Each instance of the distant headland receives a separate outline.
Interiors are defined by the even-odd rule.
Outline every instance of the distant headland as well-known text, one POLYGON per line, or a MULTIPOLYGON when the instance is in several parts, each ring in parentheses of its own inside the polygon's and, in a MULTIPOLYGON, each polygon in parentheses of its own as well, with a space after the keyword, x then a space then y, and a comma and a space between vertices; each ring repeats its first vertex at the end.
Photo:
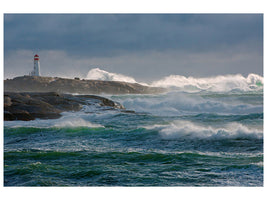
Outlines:
POLYGON ((4 80, 4 91, 7 92, 55 92, 60 93, 83 94, 103 94, 101 93, 110 94, 145 94, 162 93, 166 91, 166 89, 158 87, 150 87, 146 86, 136 83, 132 83, 116 81, 89 80, 85 79, 74 78, 74 79, 54 77, 32 76, 28 76, 24 76, 16 77, 12 79, 8 79, 4 80))

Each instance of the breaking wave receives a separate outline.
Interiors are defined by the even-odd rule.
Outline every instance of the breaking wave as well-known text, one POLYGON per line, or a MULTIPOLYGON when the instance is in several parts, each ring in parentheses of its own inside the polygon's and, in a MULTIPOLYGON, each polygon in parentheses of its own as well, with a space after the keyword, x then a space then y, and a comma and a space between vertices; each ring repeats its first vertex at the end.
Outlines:
POLYGON ((101 125, 93 123, 85 119, 81 118, 82 117, 77 114, 79 113, 64 113, 64 114, 61 118, 57 119, 38 119, 30 121, 5 121, 5 126, 11 128, 27 127, 40 128, 53 128, 75 127, 79 127, 96 128, 105 127, 101 125))
MULTIPOLYGON (((179 75, 173 75, 167 76, 159 80, 148 83, 138 82, 140 84, 148 86, 157 87, 162 87, 172 89, 180 90, 188 92, 201 91, 219 92, 240 91, 258 91, 263 89, 264 79, 262 76, 255 74, 250 73, 246 78, 240 74, 233 74, 216 76, 212 77, 196 78, 191 76, 187 77, 179 75)), ((94 68, 89 71, 87 75, 86 79, 100 80, 111 81, 117 81, 133 83, 138 83, 133 77, 128 76, 121 74, 108 72, 98 68, 94 68)))
POLYGON ((72 116, 63 116, 63 117, 57 120, 53 126, 56 127, 83 127, 94 128, 98 128, 103 127, 102 125, 98 124, 91 123, 90 121, 85 121, 87 120, 78 117, 72 116))
POLYGON ((183 139, 187 138, 212 139, 247 139, 254 138, 261 139, 263 136, 263 131, 256 129, 252 129, 246 126, 236 122, 227 123, 222 127, 218 128, 210 126, 205 126, 188 121, 181 120, 177 120, 167 125, 156 125, 144 127, 144 128, 149 129, 154 129, 159 130, 159 132, 164 139, 183 139))
POLYGON ((205 98, 200 95, 193 94, 191 95, 181 92, 172 92, 162 95, 145 96, 140 95, 138 96, 131 96, 127 98, 115 99, 118 101, 128 109, 133 110, 137 112, 142 112, 149 113, 154 115, 163 116, 176 116, 188 114, 210 113, 225 114, 242 114, 261 113, 263 112, 263 108, 262 104, 256 104, 254 105, 241 99, 235 99, 235 97, 228 96, 228 103, 225 98, 205 98))
POLYGON ((98 80, 111 81, 117 81, 133 83, 137 83, 134 78, 120 74, 112 73, 102 70, 98 68, 93 68, 95 69, 91 69, 88 73, 86 79, 98 80))
POLYGON ((220 76, 201 78, 188 77, 177 75, 171 75, 157 81, 152 82, 151 86, 160 87, 171 88, 178 88, 185 91, 195 90, 197 91, 202 90, 206 91, 219 92, 240 91, 250 91, 259 90, 263 89, 263 85, 264 81, 263 77, 256 74, 249 74, 246 78, 240 74, 235 75, 230 75, 220 76))

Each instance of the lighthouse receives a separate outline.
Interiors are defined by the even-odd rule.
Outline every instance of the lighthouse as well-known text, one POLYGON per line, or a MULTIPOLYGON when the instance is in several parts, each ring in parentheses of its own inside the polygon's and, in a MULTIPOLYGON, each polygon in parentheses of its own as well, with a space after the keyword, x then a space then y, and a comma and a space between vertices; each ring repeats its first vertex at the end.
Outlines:
POLYGON ((32 76, 40 76, 40 65, 39 56, 36 54, 34 57, 34 69, 31 73, 32 76))

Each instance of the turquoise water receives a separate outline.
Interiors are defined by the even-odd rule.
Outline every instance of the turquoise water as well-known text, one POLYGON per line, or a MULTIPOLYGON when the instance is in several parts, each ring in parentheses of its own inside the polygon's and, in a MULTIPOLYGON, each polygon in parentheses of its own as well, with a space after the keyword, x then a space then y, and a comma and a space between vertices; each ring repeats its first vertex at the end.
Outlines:
POLYGON ((80 112, 72 113, 64 113, 63 117, 55 120, 13 121, 4 123, 4 186, 11 186, 263 186, 263 90, 250 92, 239 91, 225 92, 195 92, 175 91, 159 95, 115 95, 107 97, 124 105, 128 109, 136 112, 122 112, 118 110, 99 110, 85 106, 80 112))

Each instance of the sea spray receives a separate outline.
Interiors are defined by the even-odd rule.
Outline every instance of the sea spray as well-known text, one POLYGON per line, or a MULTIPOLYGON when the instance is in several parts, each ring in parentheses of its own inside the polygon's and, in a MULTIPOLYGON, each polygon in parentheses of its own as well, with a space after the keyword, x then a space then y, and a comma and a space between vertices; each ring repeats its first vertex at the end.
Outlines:
POLYGON ((140 95, 138 96, 126 98, 117 98, 114 100, 118 101, 128 109, 133 110, 137 112, 141 112, 150 113, 155 115, 166 116, 179 116, 187 114, 209 113, 232 114, 240 114, 257 113, 261 113, 263 109, 262 102, 262 94, 247 95, 245 94, 240 97, 240 95, 236 97, 235 95, 227 94, 224 96, 199 93, 197 94, 187 94, 183 92, 176 91, 165 94, 159 95, 152 95, 149 97, 140 95), (244 96, 248 98, 240 98, 244 96), (253 100, 249 100, 251 97, 253 100))
POLYGON ((234 75, 228 75, 211 77, 201 78, 188 77, 177 75, 171 75, 164 78, 160 80, 152 82, 151 86, 160 87, 169 87, 178 88, 184 91, 207 91, 218 92, 241 91, 250 91, 259 90, 263 89, 263 77, 255 74, 249 74, 246 78, 239 74, 234 75))
POLYGON ((98 68, 92 68, 88 73, 86 79, 98 80, 111 81, 119 81, 132 83, 136 83, 135 79, 131 77, 125 75, 114 73, 109 72, 102 70, 98 68))
POLYGON ((218 140, 218 139, 222 140, 227 139, 261 139, 263 136, 263 130, 253 128, 253 129, 246 126, 240 123, 234 122, 224 124, 219 127, 209 125, 202 126, 204 125, 183 120, 176 120, 167 125, 159 125, 161 124, 156 125, 143 127, 149 129, 154 129, 159 130, 161 136, 165 139, 184 139, 188 138, 195 139, 214 139, 218 140))
MULTIPOLYGON (((259 75, 250 73, 246 78, 240 74, 232 74, 215 76, 198 78, 191 76, 187 77, 180 75, 171 75, 164 77, 159 80, 156 80, 150 83, 139 82, 140 84, 153 87, 162 87, 180 91, 191 92, 207 91, 214 92, 232 92, 230 91, 239 92, 243 92, 260 91, 263 89, 264 81, 263 77, 259 75)), ((102 80, 111 81, 118 81, 134 83, 139 83, 132 77, 121 74, 108 72, 97 68, 92 68, 88 73, 86 79, 102 80)))
POLYGON ((82 114, 67 112, 65 112, 61 118, 57 119, 48 119, 46 120, 42 119, 38 119, 31 121, 7 121, 3 124, 5 124, 5 126, 15 128, 25 127, 42 128, 51 128, 55 127, 59 128, 70 127, 87 127, 92 128, 103 127, 102 125, 90 122, 88 119, 84 119, 82 114))

